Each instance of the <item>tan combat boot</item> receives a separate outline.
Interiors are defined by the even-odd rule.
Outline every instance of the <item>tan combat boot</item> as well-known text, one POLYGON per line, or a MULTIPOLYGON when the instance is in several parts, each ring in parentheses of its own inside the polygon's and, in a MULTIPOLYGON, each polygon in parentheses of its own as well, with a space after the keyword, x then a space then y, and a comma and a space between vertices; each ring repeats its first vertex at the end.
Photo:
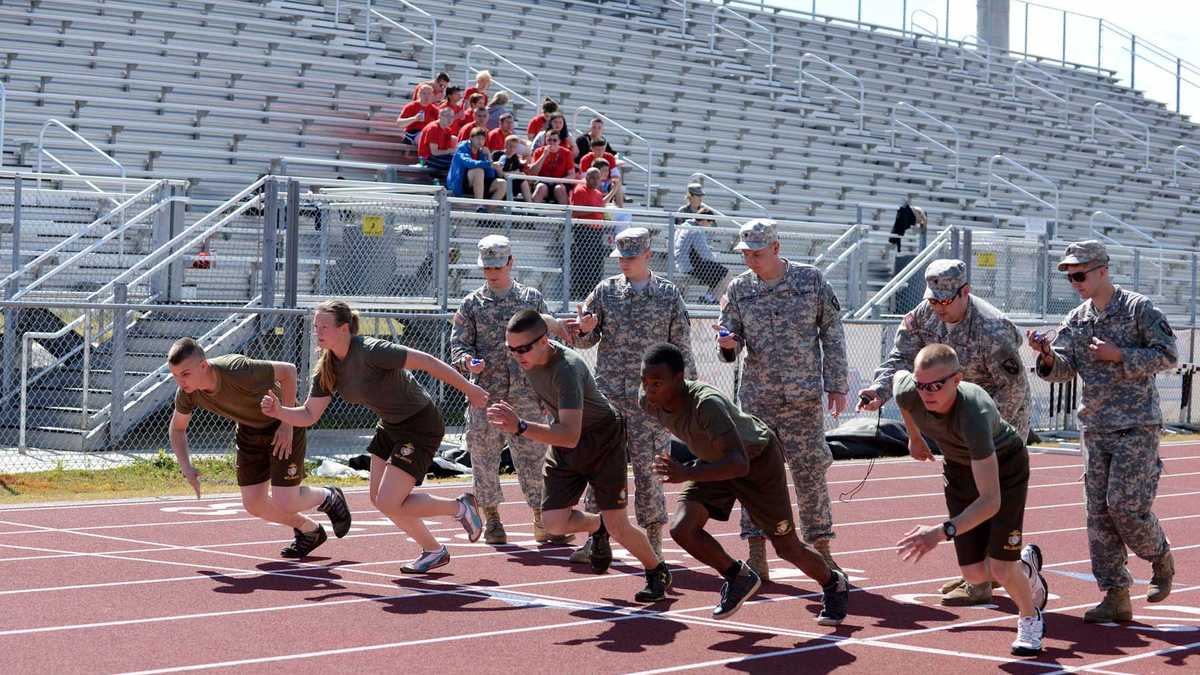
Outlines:
POLYGON ((494 507, 486 507, 482 509, 485 516, 484 537, 485 544, 498 545, 507 543, 507 537, 499 516, 498 509, 494 507))
POLYGON ((1173 579, 1175 572, 1173 556, 1169 549, 1153 562, 1153 574, 1148 587, 1147 601, 1153 603, 1161 602, 1167 598, 1171 591, 1173 579))
POLYGON ((748 541, 749 545, 749 555, 746 563, 751 569, 755 571, 762 581, 769 581, 769 569, 766 552, 766 541, 765 537, 750 537, 748 541))
POLYGON ((1132 607, 1128 588, 1112 588, 1107 591, 1103 600, 1095 607, 1086 611, 1083 618, 1086 623, 1101 623, 1128 622, 1132 620, 1132 607))
POLYGON ((990 603, 992 599, 992 583, 986 582, 976 585, 965 581, 941 597, 940 604, 944 606, 958 607, 980 605, 990 603))
POLYGON ((813 546, 825 561, 829 567, 840 571, 841 569, 839 565, 833 560, 831 553, 831 541, 828 539, 820 539, 813 543, 813 546))
POLYGON ((536 508, 532 510, 533 512, 533 531, 535 542, 540 543, 546 543, 548 540, 548 534, 545 529, 542 520, 542 513, 541 509, 536 508))

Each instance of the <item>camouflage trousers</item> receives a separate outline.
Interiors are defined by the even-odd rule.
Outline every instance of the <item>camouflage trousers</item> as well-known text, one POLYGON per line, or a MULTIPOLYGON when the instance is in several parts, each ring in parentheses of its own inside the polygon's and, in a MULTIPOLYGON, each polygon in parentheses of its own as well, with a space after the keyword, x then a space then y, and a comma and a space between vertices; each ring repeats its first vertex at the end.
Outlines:
MULTIPOLYGON (((470 408, 467 415, 466 448, 471 457, 474 494, 480 508, 492 508, 498 506, 502 500, 499 472, 502 451, 507 442, 517 475, 519 485, 527 503, 532 508, 540 508, 543 493, 542 472, 547 446, 523 437, 509 436, 487 422, 485 410, 470 408)), ((538 401, 533 396, 520 396, 506 399, 523 419, 538 421, 545 419, 538 401)))
MULTIPOLYGON (((788 403, 783 409, 769 410, 746 409, 773 429, 781 442, 786 460, 790 468, 797 500, 799 530, 803 540, 811 544, 819 540, 835 538, 826 473, 832 462, 832 455, 824 436, 824 409, 821 400, 788 403)), ((741 538, 763 537, 762 531, 753 524, 747 511, 743 507, 741 518, 741 538)))
MULTIPOLYGON (((633 399, 611 397, 611 401, 625 419, 628 453, 634 476, 634 507, 637 524, 643 529, 652 524, 665 525, 668 519, 663 484, 652 472, 652 464, 655 455, 669 451, 670 435, 664 428, 645 414, 633 399)), ((598 511, 590 485, 584 496, 584 509, 594 514, 598 511)))
POLYGON ((1144 426, 1111 433, 1084 433, 1086 464, 1085 490, 1087 533, 1093 574, 1101 590, 1130 587, 1133 580, 1126 567, 1127 558, 1126 547, 1139 557, 1149 561, 1166 552, 1169 544, 1152 509, 1163 464, 1158 454, 1159 426, 1144 426))

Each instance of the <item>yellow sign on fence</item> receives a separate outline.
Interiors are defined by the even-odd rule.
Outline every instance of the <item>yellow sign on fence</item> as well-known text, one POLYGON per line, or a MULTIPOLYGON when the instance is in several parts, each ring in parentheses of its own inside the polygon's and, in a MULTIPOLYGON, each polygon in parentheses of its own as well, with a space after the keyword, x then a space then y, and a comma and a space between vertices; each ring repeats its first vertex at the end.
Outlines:
POLYGON ((384 230, 384 217, 380 215, 363 215, 361 227, 363 236, 370 237, 379 237, 383 236, 384 230))
POLYGON ((975 252, 975 265, 979 268, 989 268, 993 269, 997 267, 997 256, 995 252, 975 252))

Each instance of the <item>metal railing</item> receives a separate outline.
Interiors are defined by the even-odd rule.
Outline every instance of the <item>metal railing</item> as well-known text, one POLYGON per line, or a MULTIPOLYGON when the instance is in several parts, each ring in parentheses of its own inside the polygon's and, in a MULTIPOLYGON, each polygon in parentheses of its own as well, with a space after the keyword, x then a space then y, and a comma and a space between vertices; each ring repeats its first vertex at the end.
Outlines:
MULTIPOLYGON (((57 119, 51 118, 44 122, 39 132, 36 164, 35 171, 39 175, 43 174, 42 166, 43 162, 43 156, 48 157, 69 174, 78 177, 82 175, 49 151, 45 149, 45 137, 48 130, 52 127, 58 127, 93 151, 118 169, 122 179, 126 178, 126 170, 123 165, 75 131, 57 119)), ((104 192, 92 182, 85 180, 85 184, 98 192, 104 192)), ((124 183, 121 183, 121 193, 124 194, 125 190, 124 183)), ((108 198, 115 206, 118 202, 114 199, 108 198)), ((41 179, 39 176, 36 184, 40 187, 41 179)))
POLYGON ((993 184, 998 182, 1007 187, 1026 196, 1032 202, 1053 210, 1055 227, 1059 224, 1059 216, 1060 192, 1057 184, 1049 179, 1002 154, 995 154, 988 160, 988 177, 986 195, 987 203, 992 204, 993 184), (1049 202, 1025 188, 1018 185, 996 173, 994 167, 997 162, 1003 162, 1030 178, 1048 186, 1054 192, 1054 203, 1049 202))
POLYGON ((702 185, 706 182, 710 182, 733 196, 738 200, 751 205, 765 216, 769 214, 768 209, 758 202, 752 199, 743 193, 731 187, 708 174, 701 172, 695 172, 689 176, 689 183, 698 178, 702 185))
MULTIPOLYGON (((1155 289, 1155 294, 1161 294, 1164 284, 1165 271, 1164 252, 1161 242, 1143 230, 1117 217, 1102 210, 1096 210, 1089 217, 1089 231, 1092 236, 1118 246, 1134 249, 1140 262, 1140 253, 1132 246, 1105 234, 1096 227, 1096 220, 1105 220, 1118 226, 1132 233, 1142 240, 1150 244, 1150 248, 1157 252, 1157 285, 1155 289)), ((1140 288, 1135 290, 1141 292, 1140 288)))
POLYGON ((298 156, 282 156, 272 159, 272 165, 273 171, 282 175, 288 175, 288 166, 295 165, 318 166, 328 167, 373 170, 382 173, 385 181, 389 183, 396 183, 400 173, 429 173, 430 169, 418 165, 392 164, 298 156))
POLYGON ((647 139, 625 126, 588 106, 578 106, 572 116, 571 125, 576 133, 584 133, 577 123, 580 113, 587 112, 621 130, 632 138, 638 140, 646 146, 647 158, 645 167, 626 156, 621 161, 643 171, 646 175, 646 206, 650 207, 653 195, 652 186, 652 173, 654 161, 653 147, 647 139))
POLYGON ((890 279, 879 291, 856 310, 848 316, 853 319, 866 319, 875 317, 880 313, 878 308, 907 286, 910 280, 941 253, 942 247, 950 243, 952 236, 957 229, 951 225, 942 231, 897 274, 890 279))
POLYGON ((479 72, 471 67, 471 56, 473 51, 482 51, 524 75, 534 84, 534 96, 532 100, 517 92, 494 77, 492 81, 501 88, 532 107, 535 111, 540 109, 542 100, 540 80, 533 73, 493 50, 476 42, 466 49, 464 71, 468 86, 472 83, 472 72, 479 72))
POLYGON ((775 59, 775 36, 774 31, 759 23, 738 13, 724 5, 718 5, 713 8, 710 18, 709 48, 716 51, 717 37, 722 33, 741 41, 745 46, 737 51, 755 50, 767 56, 768 79, 774 79, 775 59), (724 13, 748 25, 753 32, 766 34, 769 45, 765 48, 761 45, 746 37, 719 24, 717 19, 719 13, 724 13))
POLYGON ((984 84, 990 84, 991 77, 992 49, 989 43, 976 35, 970 34, 963 37, 960 41, 959 53, 960 57, 960 69, 963 73, 967 73, 966 64, 967 60, 973 60, 978 63, 982 63, 984 67, 984 84), (968 41, 972 41, 977 49, 974 53, 966 47, 968 41), (978 54, 979 50, 983 51, 983 57, 978 54))
POLYGON ((3 82, 0 82, 0 167, 3 167, 3 156, 5 135, 6 101, 7 95, 7 91, 3 82))
POLYGON ((395 0, 420 15, 429 21, 431 26, 431 38, 426 38, 404 25, 394 20, 372 7, 372 0, 366 0, 365 33, 365 44, 369 45, 371 37, 371 28, 372 16, 378 18, 381 22, 406 33, 419 42, 431 48, 430 69, 431 77, 435 76, 438 71, 437 59, 438 45, 438 22, 436 18, 407 0, 395 0))
POLYGON ((815 82, 835 92, 859 106, 859 130, 863 131, 865 127, 865 88, 862 80, 847 70, 834 64, 827 60, 811 53, 805 53, 800 60, 798 68, 798 97, 803 99, 804 83, 806 76, 815 82), (806 71, 806 65, 815 62, 823 65, 835 72, 851 79, 857 84, 859 92, 858 99, 850 93, 832 83, 806 71))
POLYGON ((1150 127, 1128 114, 1104 102, 1096 102, 1091 109, 1091 118, 1090 135, 1093 142, 1099 142, 1096 133, 1097 122, 1113 132, 1130 140, 1134 143, 1144 145, 1144 168, 1148 170, 1150 166, 1150 127), (1122 127, 1100 118, 1099 113, 1102 108, 1114 113, 1125 122, 1141 129, 1144 134, 1144 139, 1139 139, 1137 135, 1122 127))
POLYGON ((1200 152, 1184 144, 1180 144, 1173 149, 1172 172, 1172 182, 1177 185, 1179 184, 1179 176, 1181 166, 1185 171, 1196 172, 1200 172, 1200 166, 1190 164, 1180 159, 1180 153, 1186 153, 1200 160, 1200 152))
POLYGON ((1068 86, 1059 78, 1041 69, 1027 61, 1017 61, 1013 67, 1011 81, 1011 94, 1014 98, 1018 98, 1018 85, 1022 85, 1039 93, 1043 96, 1059 103, 1062 107, 1063 121, 1069 122, 1070 91, 1068 86), (1055 85, 1062 88, 1064 94, 1060 95, 1049 88, 1021 74, 1022 69, 1031 72, 1055 85))
POLYGON ((923 9, 914 9, 909 16, 907 31, 913 33, 914 39, 920 34, 926 35, 936 39, 940 38, 940 21, 937 16, 923 9), (927 25, 923 25, 916 20, 922 17, 926 17, 934 22, 932 30, 927 25))
POLYGON ((960 134, 957 128, 927 113, 904 101, 900 101, 894 105, 891 114, 890 145, 893 150, 896 146, 896 127, 899 126, 928 141, 954 157, 954 179, 956 187, 960 185, 960 134), (952 148, 914 126, 899 119, 896 112, 901 108, 905 108, 947 130, 954 136, 954 147, 952 148))

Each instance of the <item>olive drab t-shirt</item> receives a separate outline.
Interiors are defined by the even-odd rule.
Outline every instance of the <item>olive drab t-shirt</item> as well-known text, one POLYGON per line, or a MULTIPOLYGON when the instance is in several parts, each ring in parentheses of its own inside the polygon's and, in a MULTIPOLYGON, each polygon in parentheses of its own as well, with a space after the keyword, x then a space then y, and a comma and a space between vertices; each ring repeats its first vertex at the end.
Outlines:
MULTIPOLYGON (((334 371, 336 375, 335 391, 348 403, 364 405, 379 415, 385 425, 402 423, 433 403, 421 386, 405 368, 409 352, 407 348, 388 341, 368 336, 357 335, 352 338, 348 352, 343 359, 334 358, 334 371)), ((319 375, 314 375, 309 397, 328 397, 333 395, 321 385, 319 375)))
POLYGON ((731 432, 737 433, 749 459, 755 458, 772 443, 772 433, 769 427, 760 419, 743 411, 716 388, 701 381, 685 380, 684 386, 685 390, 684 401, 679 410, 667 411, 649 404, 644 397, 644 393, 639 393, 639 406, 686 444, 691 452, 702 461, 715 462, 723 459, 725 453, 715 448, 716 440, 731 432))
POLYGON ((261 429, 272 427, 277 421, 261 413, 260 402, 269 390, 274 390, 278 396, 282 393, 275 385, 274 367, 271 361, 251 359, 239 354, 228 354, 209 359, 209 364, 216 376, 217 386, 212 393, 198 390, 189 394, 178 388, 173 408, 182 415, 191 415, 197 407, 236 421, 240 425, 252 428, 261 429))
POLYGON ((1024 451, 1024 443, 1011 425, 1002 419, 994 402, 984 389, 972 383, 960 382, 955 404, 947 414, 933 413, 927 410, 917 391, 915 377, 909 371, 898 371, 893 382, 893 391, 897 404, 911 415, 922 433, 937 443, 946 461, 969 466, 971 461, 985 459, 994 453, 998 459, 1012 452, 1024 451))
POLYGON ((551 347, 554 353, 546 365, 534 368, 524 373, 539 399, 554 417, 555 421, 559 421, 559 410, 583 409, 583 430, 595 429, 598 425, 612 422, 617 415, 609 400, 598 389, 594 378, 586 363, 577 352, 555 341, 551 341, 551 347))

